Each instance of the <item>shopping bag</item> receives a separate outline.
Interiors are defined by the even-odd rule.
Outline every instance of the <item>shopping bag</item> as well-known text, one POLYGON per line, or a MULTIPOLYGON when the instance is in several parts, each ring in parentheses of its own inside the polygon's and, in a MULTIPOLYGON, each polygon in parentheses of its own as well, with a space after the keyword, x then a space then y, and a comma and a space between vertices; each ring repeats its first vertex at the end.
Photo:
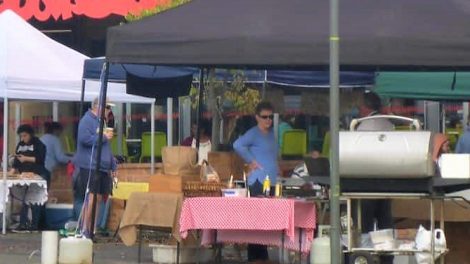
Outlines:
MULTIPOLYGON (((435 253, 434 258, 437 259, 440 255, 440 251, 445 250, 447 246, 446 243, 446 239, 443 230, 439 229, 435 230, 434 234, 420 225, 415 240, 417 250, 422 250, 431 251, 431 240, 433 236, 435 240, 435 253)), ((432 262, 431 253, 416 253, 415 256, 417 264, 428 264, 432 262)))
POLYGON ((163 147, 162 152, 162 156, 163 168, 164 174, 173 175, 177 175, 194 174, 194 171, 199 169, 199 166, 197 164, 197 154, 196 150, 190 147, 182 146, 170 146, 168 147, 163 147))
POLYGON ((201 167, 201 171, 200 173, 202 182, 219 182, 220 180, 219 176, 215 169, 205 160, 203 160, 201 167))

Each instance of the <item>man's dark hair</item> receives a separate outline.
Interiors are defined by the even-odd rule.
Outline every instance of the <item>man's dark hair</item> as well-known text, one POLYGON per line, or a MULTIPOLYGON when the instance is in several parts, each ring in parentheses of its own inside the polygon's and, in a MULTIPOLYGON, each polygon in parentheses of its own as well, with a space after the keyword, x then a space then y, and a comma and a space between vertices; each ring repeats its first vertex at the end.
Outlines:
POLYGON ((381 99, 380 98, 376 93, 372 92, 368 92, 364 94, 364 105, 368 108, 374 111, 380 111, 382 107, 381 99))
POLYGON ((210 120, 204 119, 202 119, 199 124, 200 128, 201 134, 203 134, 209 137, 211 137, 212 127, 210 120))
POLYGON ((258 115, 262 112, 260 111, 266 110, 273 111, 273 107, 271 103, 267 101, 263 101, 257 104, 259 105, 256 106, 256 110, 255 110, 257 115, 258 115))
POLYGON ((23 133, 27 133, 31 135, 32 136, 34 136, 34 130, 32 126, 28 124, 22 124, 24 125, 20 125, 17 130, 17 134, 23 133))
POLYGON ((56 131, 60 131, 63 130, 63 126, 58 122, 46 122, 44 125, 45 129, 45 133, 48 134, 52 134, 56 131))

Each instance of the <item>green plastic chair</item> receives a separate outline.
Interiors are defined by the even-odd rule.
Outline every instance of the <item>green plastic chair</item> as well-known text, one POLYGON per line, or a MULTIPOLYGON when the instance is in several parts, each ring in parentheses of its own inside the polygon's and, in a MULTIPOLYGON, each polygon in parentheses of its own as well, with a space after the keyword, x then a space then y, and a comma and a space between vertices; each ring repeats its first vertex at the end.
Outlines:
POLYGON ((322 148, 323 140, 320 136, 319 138, 319 127, 316 125, 310 125, 308 128, 308 151, 310 152, 314 150, 318 150, 319 152, 322 148))
POLYGON ((283 144, 281 148, 281 156, 285 158, 286 157, 300 157, 304 156, 307 152, 307 134, 305 130, 299 129, 289 130, 284 132, 283 137, 283 144))
MULTIPOLYGON (((141 149, 141 153, 139 161, 141 164, 143 160, 145 158, 151 158, 151 132, 145 132, 142 134, 141 149)), ((167 145, 167 138, 165 133, 163 132, 155 132, 154 143, 155 153, 155 157, 161 159, 162 155, 162 148, 167 145)))
POLYGON ((110 145, 112 152, 113 155, 116 156, 120 155, 125 157, 128 158, 129 156, 127 144, 126 139, 128 137, 124 136, 122 138, 122 154, 119 153, 118 138, 119 137, 115 136, 111 139, 110 144, 110 145))
POLYGON ((63 138, 63 143, 65 150, 66 153, 75 153, 76 151, 76 145, 75 141, 72 136, 68 135, 64 135, 63 138))
POLYGON ((330 152, 330 131, 326 132, 323 140, 321 156, 324 157, 329 158, 330 152))
POLYGON ((459 138, 463 133, 463 129, 461 128, 446 128, 446 130, 445 134, 449 140, 449 145, 451 150, 455 150, 459 138))
POLYGON ((396 125, 394 128, 395 131, 411 131, 416 130, 411 124, 409 125, 396 125))

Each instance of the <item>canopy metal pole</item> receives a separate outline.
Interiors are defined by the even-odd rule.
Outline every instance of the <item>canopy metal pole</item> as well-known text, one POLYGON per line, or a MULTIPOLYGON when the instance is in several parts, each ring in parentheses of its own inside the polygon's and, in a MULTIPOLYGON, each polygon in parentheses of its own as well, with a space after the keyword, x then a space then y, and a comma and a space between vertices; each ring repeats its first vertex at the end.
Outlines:
MULTIPOLYGON (((99 179, 99 171, 101 163, 101 159, 103 139, 103 134, 105 118, 105 111, 107 91, 109 71, 109 62, 105 62, 103 66, 102 73, 104 70, 104 75, 102 79, 100 95, 100 101, 98 109, 98 112, 100 116, 99 121, 99 127, 98 140, 96 148, 96 159, 95 176, 94 181, 95 179, 95 186, 99 186, 97 182, 99 179)), ((96 193, 92 203, 92 210, 90 230, 90 235, 93 240, 94 235, 95 215, 96 217, 97 200, 96 193)))
MULTIPOLYGON (((20 102, 16 101, 14 105, 15 105, 15 118, 14 129, 16 130, 21 124, 21 107, 20 102)), ((19 134, 15 133, 15 142, 19 142, 20 140, 19 134)))
POLYGON ((262 85, 262 92, 261 96, 264 101, 266 94, 267 78, 267 70, 265 70, 264 73, 264 81, 262 85))
POLYGON ((116 122, 115 125, 117 129, 117 142, 118 154, 121 155, 127 156, 128 154, 129 153, 124 153, 123 148, 123 143, 126 144, 123 140, 124 136, 124 125, 123 108, 124 104, 122 103, 118 103, 120 104, 116 104, 116 106, 113 112, 114 113, 116 122))
POLYGON ((155 100, 151 105, 151 147, 151 174, 153 175, 155 172, 155 100))
POLYGON ((126 117, 125 115, 126 123, 125 132, 128 137, 130 136, 130 130, 132 123, 132 110, 131 103, 127 103, 125 104, 126 108, 126 117))
POLYGON ((3 170, 3 199, 2 203, 3 207, 2 220, 2 234, 5 235, 6 233, 6 211, 7 187, 7 181, 8 159, 8 123, 8 109, 9 111, 8 103, 8 99, 5 92, 3 103, 4 103, 3 116, 3 158, 2 162, 3 170))
POLYGON ((462 104, 463 108, 463 115, 462 126, 465 132, 465 129, 466 131, 468 125, 467 121, 469 116, 469 103, 467 102, 465 102, 462 104))
POLYGON ((85 90, 85 86, 86 82, 83 78, 82 83, 81 92, 81 96, 79 108, 79 120, 82 117, 83 113, 84 98, 85 90))
POLYGON ((340 218, 340 195, 341 193, 339 171, 339 39, 338 24, 339 0, 330 0, 330 86, 330 131, 331 139, 330 162, 331 166, 330 181, 330 211, 331 217, 330 221, 331 229, 331 263, 338 264, 343 262, 340 238, 341 233, 340 218))
POLYGON ((168 146, 172 146, 173 144, 173 98, 169 97, 171 98, 167 98, 167 144, 168 146))
POLYGON ((52 104, 52 121, 57 122, 59 121, 59 102, 55 101, 52 104))
POLYGON ((199 81, 198 109, 197 124, 196 143, 196 147, 197 151, 199 149, 200 141, 200 122, 202 118, 203 112, 203 103, 204 83, 204 68, 200 68, 199 81))
POLYGON ((280 135, 278 134, 279 130, 279 127, 280 117, 279 113, 274 113, 273 124, 274 134, 276 142, 277 144, 279 141, 279 139, 280 135))

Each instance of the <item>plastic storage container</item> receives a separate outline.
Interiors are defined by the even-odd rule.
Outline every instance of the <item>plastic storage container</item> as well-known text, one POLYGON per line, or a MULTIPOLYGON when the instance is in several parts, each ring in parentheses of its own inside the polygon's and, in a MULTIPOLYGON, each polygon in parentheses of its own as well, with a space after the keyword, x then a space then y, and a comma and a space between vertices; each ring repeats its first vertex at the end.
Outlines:
POLYGON ((441 158, 441 162, 440 171, 442 178, 453 178, 470 179, 470 154, 442 154, 441 158))
MULTIPOLYGON (((153 262, 160 264, 169 264, 176 263, 177 249, 176 245, 168 245, 154 244, 150 244, 149 247, 152 248, 153 254, 153 262)), ((198 246, 180 246, 180 254, 179 263, 197 263, 196 257, 198 252, 198 246)), ((210 261, 212 257, 212 250, 208 248, 200 247, 199 256, 199 260, 202 264, 210 261)))
POLYGON ((51 230, 58 230, 64 228, 65 223, 73 219, 73 204, 48 204, 50 203, 46 204, 46 227, 51 230))
POLYGON ((60 239, 59 248, 59 264, 93 264, 93 244, 92 240, 86 238, 74 237, 68 237, 60 239))
POLYGON ((394 230, 392 229, 382 229, 384 230, 380 230, 369 232, 371 239, 371 240, 374 245, 391 241, 395 240, 394 239, 394 230))
POLYGON ((247 189, 241 188, 234 188, 232 189, 221 189, 223 198, 224 197, 246 197, 247 195, 247 189))
POLYGON ((369 232, 372 243, 375 249, 380 250, 392 250, 396 248, 397 247, 397 243, 394 239, 394 230, 392 229, 384 229, 382 230, 381 230, 369 232))

